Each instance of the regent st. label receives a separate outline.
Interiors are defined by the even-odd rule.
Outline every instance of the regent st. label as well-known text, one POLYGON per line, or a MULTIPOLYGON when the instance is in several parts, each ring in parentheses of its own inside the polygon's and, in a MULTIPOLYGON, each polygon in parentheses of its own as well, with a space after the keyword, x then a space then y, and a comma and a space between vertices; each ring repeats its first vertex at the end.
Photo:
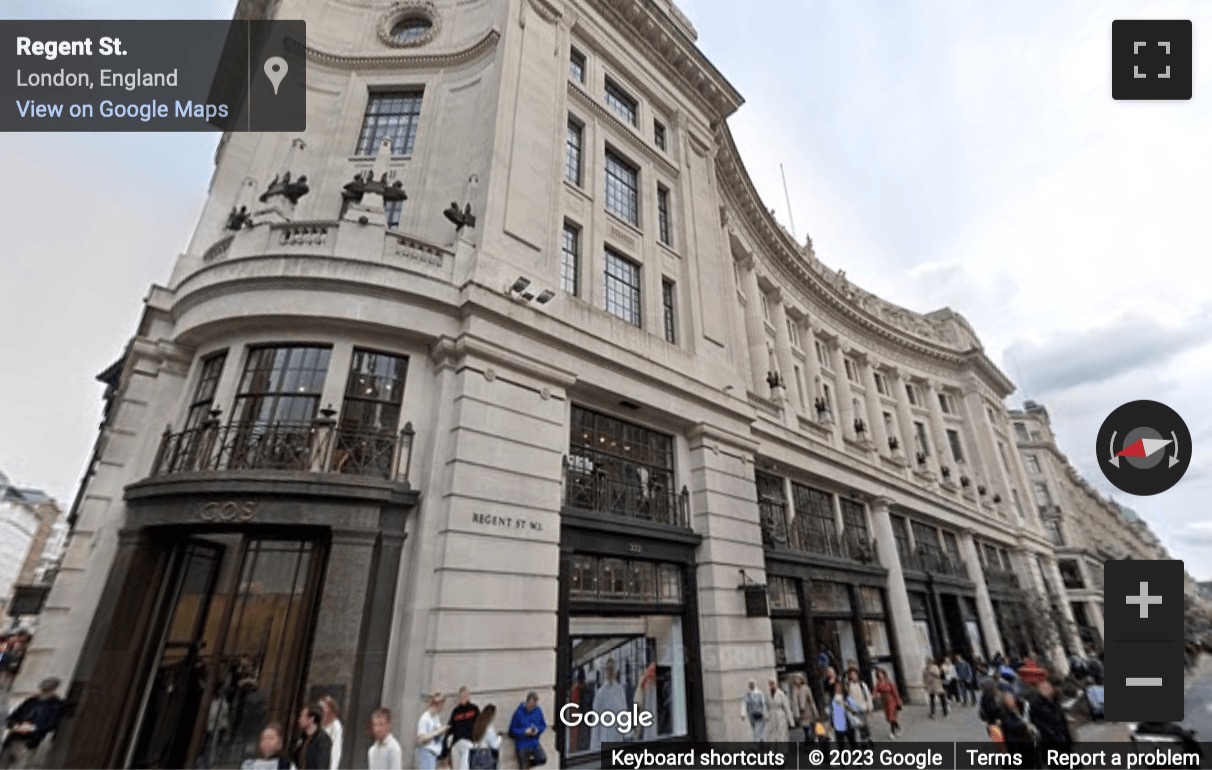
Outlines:
POLYGON ((509 534, 522 534, 539 532, 543 531, 542 522, 525 517, 501 515, 488 513, 474 512, 471 516, 471 523, 482 529, 509 534))

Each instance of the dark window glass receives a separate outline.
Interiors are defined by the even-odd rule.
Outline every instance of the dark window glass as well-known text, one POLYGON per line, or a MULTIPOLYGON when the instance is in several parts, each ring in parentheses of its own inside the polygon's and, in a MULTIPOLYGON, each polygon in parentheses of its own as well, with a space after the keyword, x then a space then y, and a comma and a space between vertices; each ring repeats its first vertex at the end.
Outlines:
POLYGON ((573 225, 566 223, 563 230, 561 264, 561 285, 563 290, 575 296, 579 294, 578 278, 579 274, 580 231, 573 225))
POLYGON ((570 573, 570 598, 574 601, 614 601, 668 604, 680 604, 682 600, 681 579, 681 570, 677 565, 657 562, 641 561, 577 554, 572 557, 570 573))
POLYGON ((581 125, 570 119, 567 126, 566 151, 566 163, 565 174, 567 181, 579 186, 582 179, 582 145, 583 129, 581 125))
POLYGON ((605 310, 617 317, 635 326, 641 326, 642 317, 640 281, 640 267, 608 249, 605 253, 605 310))
POLYGON ((385 209, 387 229, 392 230, 398 230, 399 225, 405 201, 401 200, 385 201, 385 209))
POLYGON ((341 417, 341 432, 374 433, 394 432, 398 426, 408 362, 408 358, 354 349, 341 417))
POLYGON ((421 39, 432 29, 432 21, 425 17, 415 16, 401 20, 391 29, 391 38, 398 43, 409 43, 421 39))
POLYGON ((669 204, 669 191, 662 186, 658 186, 657 196, 658 208, 658 221, 659 237, 661 242, 666 245, 672 245, 669 204))
POLYGON ((605 100, 608 107, 620 118, 633 126, 637 124, 637 101, 612 80, 606 79, 605 100))
POLYGON ((233 411, 233 423, 245 427, 263 427, 273 424, 300 425, 309 424, 315 417, 332 350, 327 347, 311 346, 291 346, 287 347, 264 347, 250 349, 233 411))
POLYGON ((946 432, 953 457, 956 463, 961 464, 965 463, 964 455, 960 438, 957 430, 947 428, 946 432))
POLYGON ((769 581, 769 602, 771 610, 799 610, 800 602, 796 580, 786 577, 772 577, 769 581))
POLYGON ((569 66, 569 76, 577 82, 584 84, 586 59, 584 55, 574 48, 571 51, 569 66))
POLYGON ((662 150, 666 149, 667 140, 666 135, 666 129, 664 125, 658 121, 654 121, 654 142, 657 147, 662 150))
POLYGON ((882 592, 880 588, 873 586, 859 586, 857 591, 860 609, 864 614, 871 614, 882 615, 885 611, 882 592))
POLYGON ((890 518, 897 549, 899 555, 904 559, 910 554, 910 548, 908 530, 906 519, 901 516, 892 515, 890 518))
POLYGON ((861 538, 863 542, 869 541, 870 537, 866 517, 865 507, 862 503, 852 500, 841 498, 840 503, 844 524, 847 534, 861 538))
POLYGON ((607 210, 633 225, 638 225, 638 172, 631 164, 612 152, 607 151, 605 157, 606 184, 605 195, 605 203, 607 210))
POLYGON ((213 405, 215 392, 226 358, 226 350, 206 357, 201 364, 199 377, 186 419, 185 429, 190 430, 198 428, 208 419, 213 405))
POLYGON ((801 535, 828 541, 835 540, 838 534, 831 494, 808 487, 798 483, 792 483, 795 516, 801 535))
POLYGON ((676 345, 675 324, 675 315, 674 294, 675 288, 673 282, 668 280, 663 280, 662 285, 662 292, 665 340, 676 345))
POLYGON ((357 146, 356 154, 366 156, 376 155, 382 140, 389 137, 392 141, 392 153, 398 155, 412 155, 418 126, 423 92, 419 89, 399 92, 371 92, 357 146))
POLYGON ((810 604, 813 612, 850 612, 852 608, 848 587, 844 584, 813 579, 810 583, 810 604))

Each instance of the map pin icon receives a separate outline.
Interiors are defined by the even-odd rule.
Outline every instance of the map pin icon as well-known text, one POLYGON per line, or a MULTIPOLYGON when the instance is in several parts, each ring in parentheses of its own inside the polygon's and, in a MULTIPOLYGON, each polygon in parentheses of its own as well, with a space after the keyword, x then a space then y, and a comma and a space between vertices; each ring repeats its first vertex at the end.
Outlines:
POLYGON ((288 71, 288 66, 286 61, 281 57, 274 56, 267 59, 264 66, 265 73, 271 82, 276 96, 281 82, 283 80, 288 71))

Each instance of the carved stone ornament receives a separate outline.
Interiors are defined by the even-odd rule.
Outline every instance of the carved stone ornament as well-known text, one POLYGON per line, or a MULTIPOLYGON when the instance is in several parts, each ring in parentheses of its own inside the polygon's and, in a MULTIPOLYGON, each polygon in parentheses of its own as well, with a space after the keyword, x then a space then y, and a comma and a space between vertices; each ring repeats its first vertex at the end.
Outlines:
POLYGON ((440 25, 440 17, 434 4, 425 0, 406 0, 394 4, 382 17, 377 29, 378 37, 385 45, 396 48, 409 48, 422 46, 430 42, 438 33, 440 25), (392 31, 398 24, 412 18, 424 18, 432 25, 424 34, 412 40, 402 41, 393 37, 392 31))
POLYGON ((375 180, 373 171, 365 171, 354 176, 352 181, 344 185, 342 195, 347 200, 360 202, 366 193, 373 193, 382 196, 385 202, 408 200, 401 180, 389 184, 387 180, 387 173, 382 174, 380 180, 375 180))
POLYGON ((303 175, 293 182, 291 172, 287 171, 282 175, 274 177, 267 190, 258 199, 264 204, 271 198, 279 195, 285 197, 293 204, 297 204, 298 200, 310 191, 307 181, 307 176, 303 175))

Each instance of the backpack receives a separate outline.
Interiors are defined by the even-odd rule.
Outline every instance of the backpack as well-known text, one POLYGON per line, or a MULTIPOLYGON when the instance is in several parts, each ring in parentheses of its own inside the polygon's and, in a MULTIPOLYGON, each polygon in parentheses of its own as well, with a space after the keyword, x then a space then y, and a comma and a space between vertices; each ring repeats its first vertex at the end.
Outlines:
POLYGON ((745 707, 747 716, 752 720, 760 720, 765 718, 765 709, 764 698, 761 692, 751 691, 745 696, 745 707))

